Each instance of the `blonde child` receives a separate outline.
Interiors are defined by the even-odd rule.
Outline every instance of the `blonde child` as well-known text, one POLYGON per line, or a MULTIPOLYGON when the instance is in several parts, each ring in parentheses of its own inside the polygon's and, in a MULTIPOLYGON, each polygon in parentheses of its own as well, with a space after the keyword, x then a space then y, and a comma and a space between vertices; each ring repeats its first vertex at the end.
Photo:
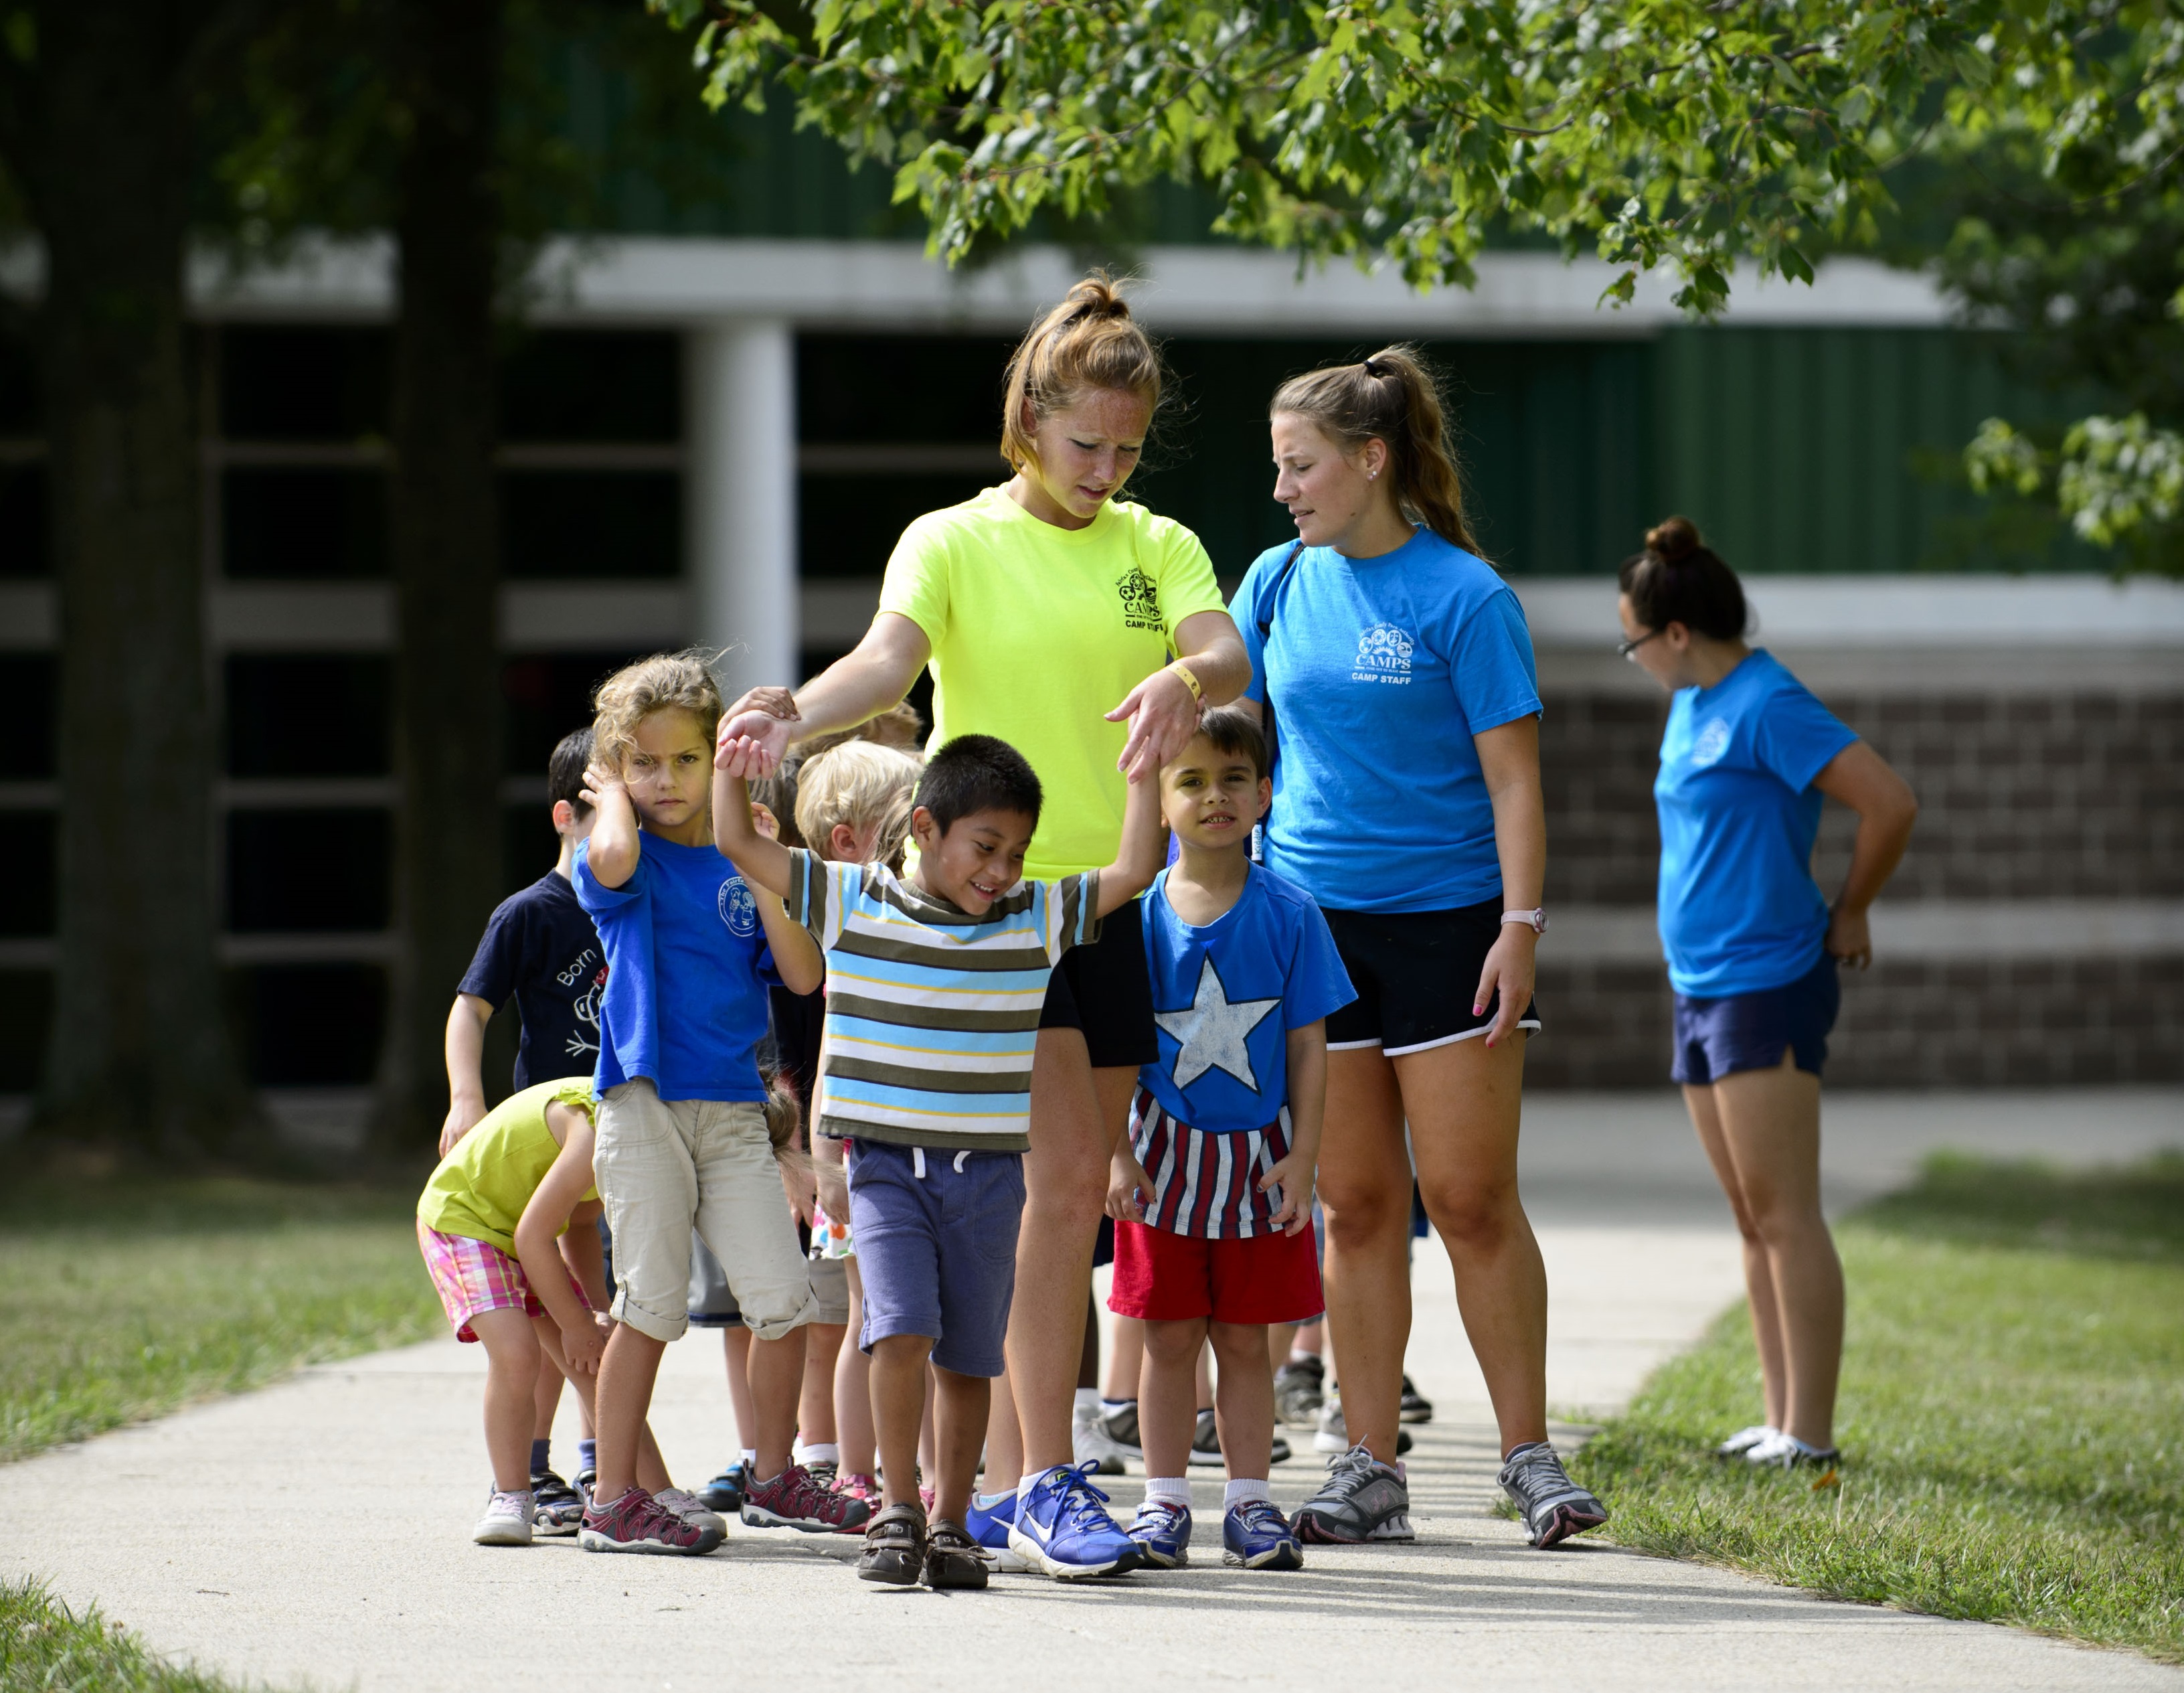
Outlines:
POLYGON ((755 1050, 765 1033, 769 983, 809 992, 822 975, 817 951, 772 899, 759 898, 713 845, 711 743, 723 706, 704 654, 691 651, 642 660, 610 677, 595 696, 595 756, 586 794, 599 816, 574 866, 577 895, 597 924, 610 970, 602 1005, 595 1171, 615 1244, 615 1328, 599 1370, 597 1484, 579 1537, 588 1551, 698 1553, 700 1537, 642 1484, 637 1464, 641 1432, 664 1345, 685 1332, 693 1228, 718 1258, 753 1341, 749 1373, 756 1423, 753 1473, 739 1508, 744 1523, 827 1532, 861 1524, 866 1507, 817 1485, 791 1455, 807 1324, 817 1311, 769 1135, 755 1050))
MULTIPOLYGON (((472 1127, 437 1166, 418 1202, 416 1226, 421 1250, 458 1340, 483 1345, 488 1363, 483 1422, 494 1484, 472 1538, 483 1545, 528 1545, 532 1539, 536 1504, 529 1462, 534 1391, 543 1353, 569 1379, 588 1412, 609 1330, 595 1222, 601 1211, 592 1177, 594 1133, 590 1082, 582 1079, 539 1083, 512 1095, 472 1127)), ((640 1424, 633 1442, 635 1471, 665 1511, 677 1512, 694 1550, 710 1551, 725 1534, 725 1523, 671 1488, 650 1432, 640 1424)))

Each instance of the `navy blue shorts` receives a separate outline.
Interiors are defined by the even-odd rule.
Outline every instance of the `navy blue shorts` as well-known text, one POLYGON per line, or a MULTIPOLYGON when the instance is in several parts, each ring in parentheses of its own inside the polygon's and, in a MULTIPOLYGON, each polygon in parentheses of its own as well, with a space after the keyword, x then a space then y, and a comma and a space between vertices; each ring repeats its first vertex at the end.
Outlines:
POLYGON ((1793 1055, 1796 1068, 1820 1076, 1827 1054, 1827 1039, 1838 1013, 1841 994, 1836 960, 1825 954, 1803 977, 1782 988, 1713 998, 1674 995, 1671 1080, 1687 1085, 1707 1085, 1737 1072, 1778 1068, 1786 1050, 1793 1055))
POLYGON ((846 1143, 851 1233, 863 1288, 863 1324, 858 1344, 868 1354, 877 1341, 899 1334, 934 1337, 932 1361, 939 1367, 965 1376, 994 1378, 1004 1369, 1003 1342, 1011 1304, 1018 1233, 1025 1194, 1022 1154, 915 1149, 859 1139, 846 1143))

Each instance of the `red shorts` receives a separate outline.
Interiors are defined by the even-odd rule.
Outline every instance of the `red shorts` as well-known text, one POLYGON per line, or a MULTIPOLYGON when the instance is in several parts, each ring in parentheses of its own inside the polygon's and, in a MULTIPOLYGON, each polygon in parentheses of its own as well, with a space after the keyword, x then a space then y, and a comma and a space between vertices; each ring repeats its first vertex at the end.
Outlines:
POLYGON ((1136 1222, 1119 1222, 1115 1225, 1115 1261, 1109 1307, 1117 1315, 1152 1321, 1178 1321, 1206 1317, 1226 1323, 1254 1324, 1309 1321, 1323 1314, 1324 1307, 1314 1233, 1309 1226, 1294 1236, 1278 1233, 1240 1239, 1203 1239, 1136 1222))

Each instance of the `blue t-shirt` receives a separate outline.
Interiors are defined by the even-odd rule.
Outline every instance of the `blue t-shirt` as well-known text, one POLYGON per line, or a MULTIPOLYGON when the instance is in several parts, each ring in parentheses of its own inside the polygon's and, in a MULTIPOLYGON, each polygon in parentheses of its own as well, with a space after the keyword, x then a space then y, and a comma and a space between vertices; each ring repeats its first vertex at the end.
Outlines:
POLYGON ((1169 872, 1162 871, 1140 904, 1161 1055, 1140 1069, 1139 1082, 1177 1120, 1206 1133, 1249 1132, 1273 1123, 1287 1102, 1286 1034, 1318 1021, 1357 998, 1320 910, 1303 891, 1256 865, 1235 904, 1210 924, 1196 927, 1184 922, 1166 897, 1169 872))
POLYGON ((1660 828, 1658 922, 1673 988, 1688 996, 1713 998, 1783 987, 1802 977, 1819 960, 1829 919, 1827 903, 1809 868, 1824 799, 1810 784, 1826 764, 1858 738, 1764 649, 1755 649, 1713 687, 1681 688, 1672 699, 1654 789, 1660 828))
POLYGON ((610 970, 600 1007, 601 1049, 594 1083, 600 1093, 636 1076, 652 1078, 661 1099, 758 1102, 766 1097, 755 1050, 767 1029, 768 987, 779 983, 749 888, 714 845, 682 846, 644 834, 638 863, 627 883, 608 889, 589 872, 587 842, 577 848, 573 879, 578 899, 596 922, 610 970))
POLYGON ((497 907, 457 991, 486 1000, 496 1011, 514 995, 521 1031, 512 1082, 517 1093, 539 1083, 593 1073, 600 1051, 599 1005, 607 972, 598 934, 569 880, 552 871, 497 907))
POLYGON ((1453 909, 1500 897, 1502 883, 1491 808, 1473 737, 1541 710, 1529 634, 1516 596, 1486 563, 1421 526, 1401 549, 1373 559, 1351 560, 1330 549, 1306 549, 1284 576, 1290 545, 1269 549, 1251 565, 1229 607, 1254 667, 1248 698, 1273 700, 1279 746, 1273 809, 1263 838, 1263 861, 1329 909, 1391 912, 1453 909))

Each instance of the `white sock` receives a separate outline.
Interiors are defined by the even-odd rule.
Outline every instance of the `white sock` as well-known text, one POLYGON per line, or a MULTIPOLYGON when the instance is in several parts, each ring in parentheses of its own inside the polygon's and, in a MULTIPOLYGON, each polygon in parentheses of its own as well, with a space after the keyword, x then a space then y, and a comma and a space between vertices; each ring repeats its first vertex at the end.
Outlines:
POLYGON ((1308 1351, 1293 1347, 1288 1356, 1288 1362, 1292 1363, 1322 1362, 1322 1355, 1317 1352, 1308 1351))
POLYGON ((1097 1401, 1102 1414, 1110 1415, 1134 1405, 1136 1401, 1129 1399, 1110 1399, 1101 1396, 1097 1401))
POLYGON ((1234 1509, 1243 1503, 1256 1501, 1272 1501, 1273 1496, 1269 1482, 1264 1479, 1229 1479, 1224 1487, 1223 1505, 1224 1512, 1234 1509))
POLYGON ((756 1455, 755 1448, 746 1448, 740 1451, 740 1460, 748 1473, 755 1467, 756 1455))
POLYGON ((1190 1487, 1187 1478, 1148 1479, 1145 1495, 1147 1502, 1167 1502, 1188 1509, 1191 1502, 1190 1487))
POLYGON ((1048 1475, 1054 1472, 1050 1469, 1031 1470, 1028 1468, 1018 1482, 1017 1491, 1020 1501, 1027 1499, 1034 1487, 1048 1475))
POLYGON ((839 1463, 839 1447, 838 1443, 816 1443, 810 1445, 798 1445, 794 1451, 794 1462, 806 1467, 814 1462, 839 1463))
POLYGON ((1089 1413, 1095 1413, 1100 1409, 1101 1402, 1096 1389, 1078 1388, 1074 1392, 1073 1412, 1077 1420, 1086 1420, 1089 1413))

